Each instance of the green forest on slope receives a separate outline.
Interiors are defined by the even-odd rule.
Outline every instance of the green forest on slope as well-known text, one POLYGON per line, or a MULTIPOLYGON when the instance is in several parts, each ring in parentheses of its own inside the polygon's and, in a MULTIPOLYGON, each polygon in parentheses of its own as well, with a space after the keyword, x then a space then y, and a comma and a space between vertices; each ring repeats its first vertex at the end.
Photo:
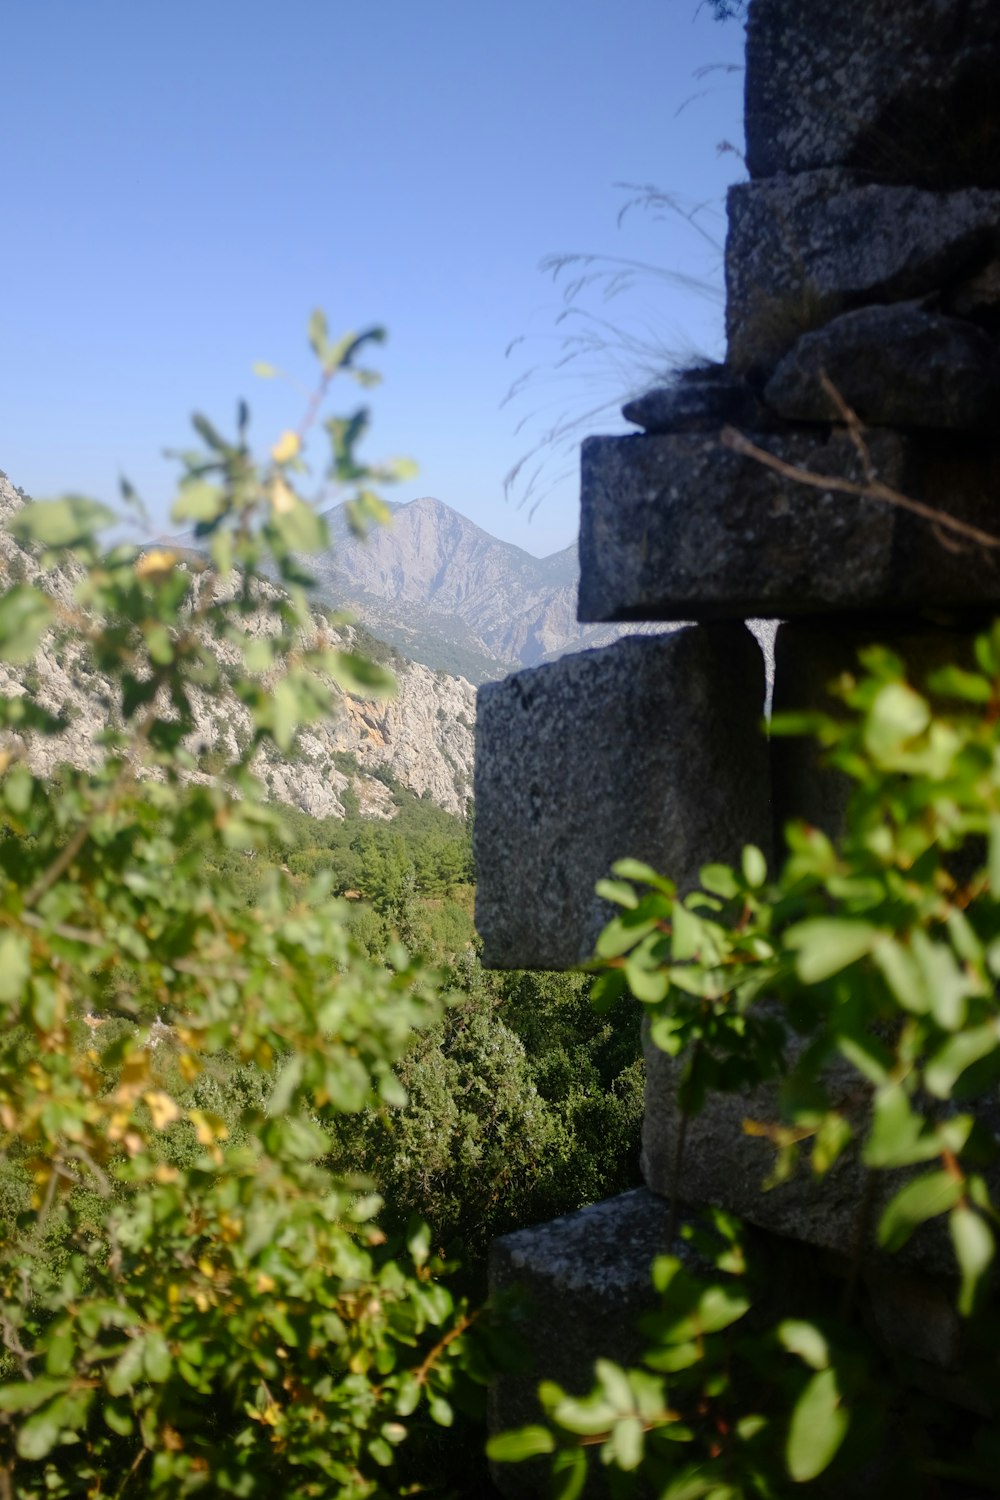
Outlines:
MULTIPOLYGON (((589 981, 584 975, 484 970, 474 926, 470 820, 454 817, 383 772, 396 812, 388 821, 349 811, 345 818, 315 819, 293 808, 282 807, 282 832, 248 858, 243 850, 212 851, 213 869, 252 909, 275 878, 302 889, 320 872, 332 877, 334 893, 345 897, 349 930, 373 960, 380 960, 398 941, 440 971, 449 1003, 438 1026, 417 1036, 398 1070, 408 1096, 406 1105, 342 1117, 342 1169, 369 1174, 387 1200, 382 1222, 401 1227, 412 1213, 427 1219, 439 1241, 476 1273, 491 1236, 557 1215, 637 1184, 643 1083, 638 1008, 628 999, 600 1017, 589 1004, 589 981)), ((217 1090, 216 1106, 224 1118, 228 1113, 224 1088, 217 1090)), ((341 770, 353 770, 346 755, 341 770)))

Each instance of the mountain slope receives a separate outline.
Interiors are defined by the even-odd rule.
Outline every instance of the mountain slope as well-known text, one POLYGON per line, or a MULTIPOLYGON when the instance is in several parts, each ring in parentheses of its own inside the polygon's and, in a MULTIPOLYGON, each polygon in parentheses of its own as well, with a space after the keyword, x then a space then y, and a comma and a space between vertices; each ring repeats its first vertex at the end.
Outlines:
POLYGON ((352 607, 374 632, 418 660, 452 669, 459 660, 472 680, 483 681, 583 646, 602 644, 621 633, 613 627, 581 627, 575 618, 578 565, 575 545, 540 560, 515 545, 496 539, 439 500, 429 497, 390 507, 392 524, 375 530, 363 544, 349 533, 342 506, 327 512, 333 538, 332 552, 308 563, 319 580, 321 595, 336 605, 352 607))
MULTIPOLYGON (((362 811, 376 817, 391 817, 396 810, 385 778, 396 779, 419 796, 427 796, 449 812, 464 814, 472 789, 474 690, 469 682, 440 674, 423 665, 395 658, 388 663, 397 677, 397 694, 388 700, 365 700, 340 692, 341 710, 333 719, 312 725, 300 735, 300 754, 294 762, 283 758, 272 748, 259 756, 254 768, 274 797, 318 817, 344 815, 345 792, 353 791, 362 811)), ((93 670, 83 649, 70 638, 60 641, 49 631, 30 666, 16 668, 0 662, 0 695, 27 695, 52 712, 67 712, 69 728, 53 739, 4 735, 2 747, 26 754, 34 769, 44 774, 60 762, 82 767, 93 764, 98 756, 97 735, 107 727, 113 695, 109 681, 93 670)), ((0 590, 16 579, 25 579, 70 604, 76 581, 69 566, 43 572, 35 556, 12 537, 5 522, 25 501, 0 471, 0 590)), ((196 737, 203 748, 234 756, 253 733, 249 712, 232 692, 193 694, 197 718, 196 737)), ((339 630, 345 644, 370 653, 385 649, 347 629, 339 630)), ((224 669, 223 646, 217 650, 224 669)))

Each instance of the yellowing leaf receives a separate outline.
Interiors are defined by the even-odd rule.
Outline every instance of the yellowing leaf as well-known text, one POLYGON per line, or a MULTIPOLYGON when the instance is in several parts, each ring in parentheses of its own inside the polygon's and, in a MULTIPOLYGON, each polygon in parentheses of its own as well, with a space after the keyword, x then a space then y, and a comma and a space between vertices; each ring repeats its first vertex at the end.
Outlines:
POLYGON ((271 449, 271 455, 275 462, 279 464, 287 463, 297 456, 301 447, 300 439, 297 433, 291 430, 285 430, 271 449))
POLYGON ((149 1109, 155 1129, 161 1130, 180 1116, 180 1110, 174 1100, 167 1094, 161 1090, 154 1090, 143 1096, 149 1109))
POLYGON ((194 1127, 197 1139, 200 1144, 207 1147, 213 1145, 218 1140, 226 1139, 228 1135, 228 1129, 225 1123, 219 1116, 197 1109, 190 1109, 188 1113, 188 1118, 194 1127))
POLYGON ((275 515, 286 515, 294 510, 297 502, 296 497, 291 487, 278 475, 273 482, 270 489, 270 498, 273 511, 275 515))
POLYGON ((171 571, 177 563, 178 557, 176 552, 164 549, 153 549, 141 557, 137 563, 135 569, 136 575, 140 578, 154 578, 164 576, 171 571))

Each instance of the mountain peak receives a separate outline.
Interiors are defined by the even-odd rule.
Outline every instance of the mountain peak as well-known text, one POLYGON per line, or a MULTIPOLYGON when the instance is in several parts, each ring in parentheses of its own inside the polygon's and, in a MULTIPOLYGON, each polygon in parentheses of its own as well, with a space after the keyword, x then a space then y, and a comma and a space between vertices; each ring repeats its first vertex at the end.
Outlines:
POLYGON ((576 621, 577 555, 574 545, 541 560, 514 544, 497 539, 437 497, 425 496, 391 506, 392 526, 375 529, 362 544, 351 535, 341 506, 328 513, 335 548, 325 559, 310 559, 310 567, 332 603, 353 608, 375 633, 415 659, 481 682, 581 646, 604 644, 620 632, 580 627, 576 621))

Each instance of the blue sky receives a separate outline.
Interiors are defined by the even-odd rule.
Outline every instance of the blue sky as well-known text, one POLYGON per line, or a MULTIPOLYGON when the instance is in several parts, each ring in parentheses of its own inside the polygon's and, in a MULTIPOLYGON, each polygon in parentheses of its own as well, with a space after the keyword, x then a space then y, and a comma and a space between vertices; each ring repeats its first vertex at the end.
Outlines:
MULTIPOLYGON (((642 381, 646 361, 600 321, 659 350, 651 362, 720 349, 721 303, 670 278, 646 276, 605 303, 600 282, 584 288, 568 317, 557 323, 573 268, 556 280, 538 270, 545 255, 569 251, 621 256, 719 286, 721 254, 676 212, 621 211, 631 195, 615 183, 654 184, 688 209, 706 203, 696 222, 721 244, 723 189, 744 171, 737 153, 716 150, 723 140, 741 148, 741 26, 715 23, 696 0, 512 0, 502 5, 434 0, 2 0, 0 44, 5 61, 2 173, 5 206, 0 301, 0 467, 37 497, 71 488, 113 499, 121 471, 138 485, 158 521, 166 516, 174 471, 161 450, 186 443, 192 409, 228 424, 238 395, 248 397, 261 448, 299 417, 303 398, 290 386, 256 381, 250 365, 266 359, 307 381, 313 374, 304 333, 310 309, 322 305, 334 332, 380 322, 388 328, 367 456, 411 455, 421 474, 386 497, 436 495, 494 533, 542 554, 572 541, 578 524, 574 457, 549 447, 533 519, 521 483, 505 501, 503 477, 561 418, 582 414, 642 381), (504 406, 510 385, 533 367, 522 393, 504 406)), ((610 411, 579 430, 623 430, 610 411)))

